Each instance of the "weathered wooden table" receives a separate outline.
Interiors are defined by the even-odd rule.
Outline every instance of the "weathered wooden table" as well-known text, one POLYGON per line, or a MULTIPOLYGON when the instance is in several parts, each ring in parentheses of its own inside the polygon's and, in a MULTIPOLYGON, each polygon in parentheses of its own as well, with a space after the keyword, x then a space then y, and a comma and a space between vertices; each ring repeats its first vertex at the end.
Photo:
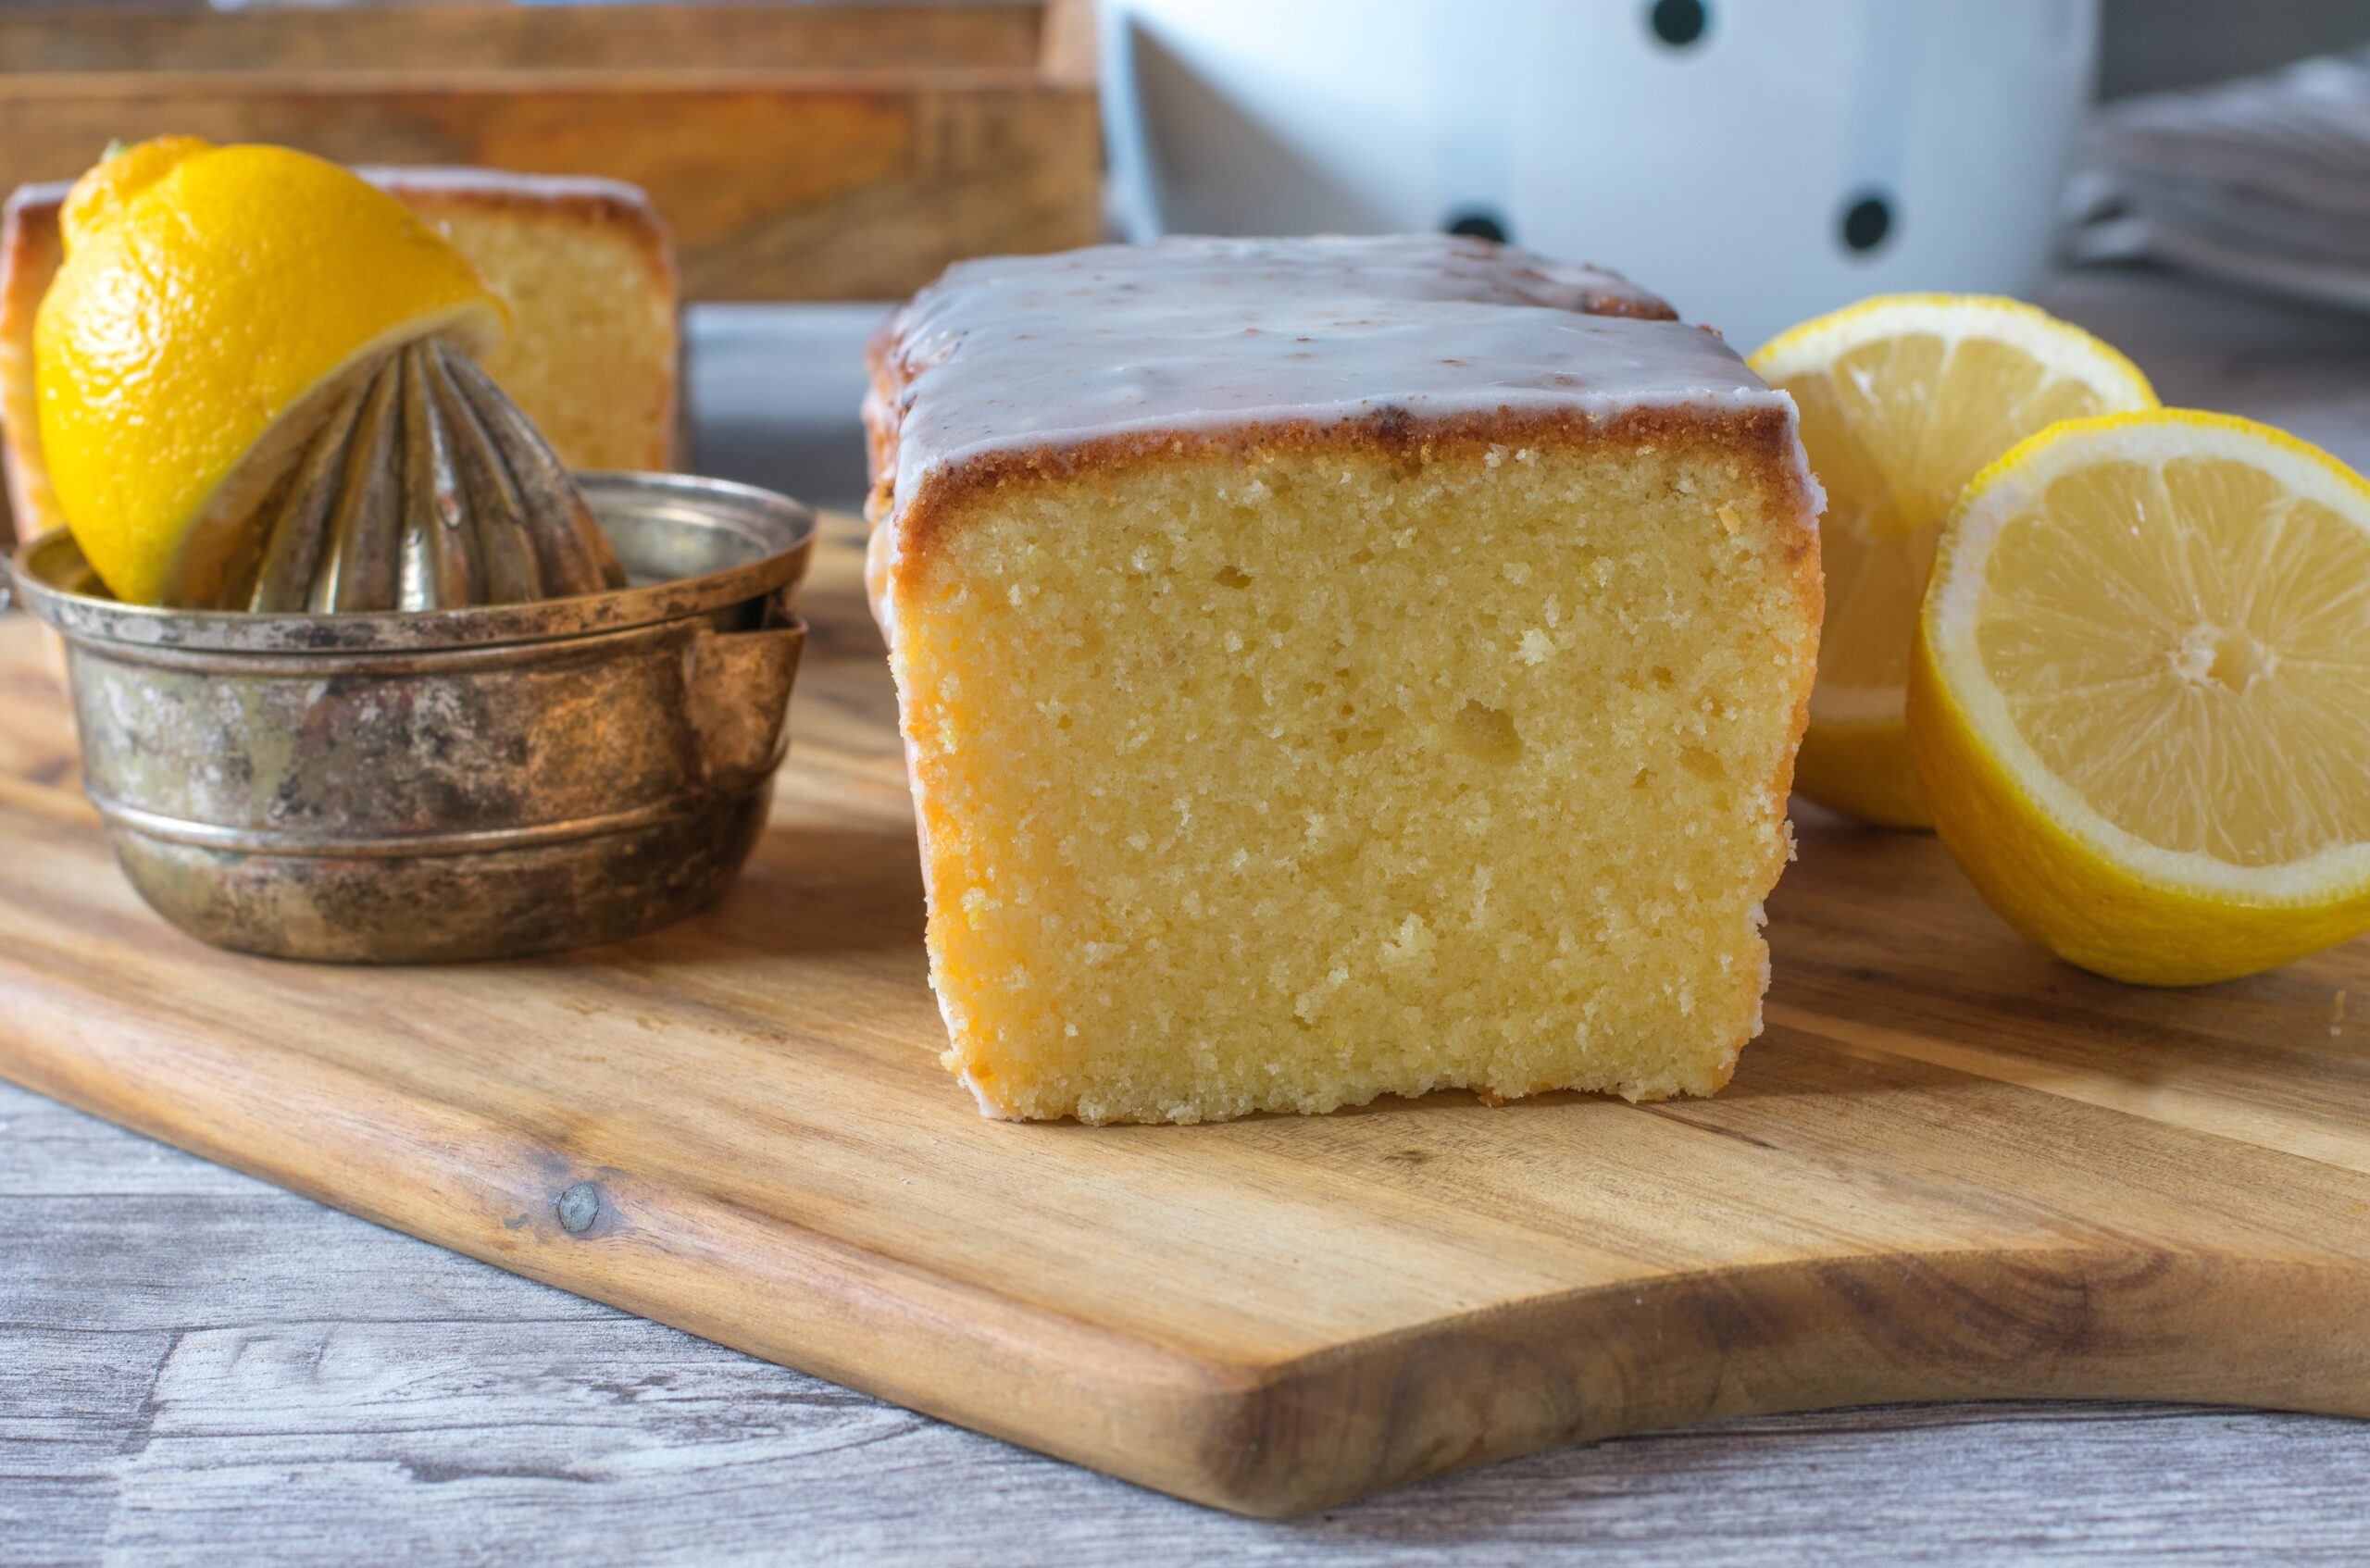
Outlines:
MULTIPOLYGON (((1327 1514, 1279 1524, 1225 1517, 1013 1449, 443 1252, 0 1085, 0 1563, 233 1562, 958 1562, 1257 1561, 1325 1563, 1562 1562, 1588 1551, 1619 1562, 2242 1560, 2351 1562, 2370 1558, 2370 1424, 2218 1410, 2100 1405, 1925 1406, 1748 1421, 1569 1450, 1458 1475, 1327 1514)), ((2262 305, 2144 274, 2086 274, 2060 280, 2048 302, 2132 351, 2169 400, 2269 418, 2370 467, 2370 324, 2262 305)), ((838 355, 857 322, 729 312, 703 320, 694 384, 707 467, 846 502, 854 429, 832 421, 858 380, 838 355), (785 392, 783 364, 814 367, 785 392)))

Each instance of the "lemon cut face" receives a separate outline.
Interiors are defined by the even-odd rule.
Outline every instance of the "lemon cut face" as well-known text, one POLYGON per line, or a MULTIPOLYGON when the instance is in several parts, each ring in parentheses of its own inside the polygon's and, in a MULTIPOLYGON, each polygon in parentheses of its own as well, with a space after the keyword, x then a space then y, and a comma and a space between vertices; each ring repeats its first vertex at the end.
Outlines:
POLYGON ((1903 712, 1910 655, 1940 528, 1968 480, 2020 441, 2062 419, 2156 406, 2152 390, 2133 365, 2097 338, 2027 305, 1986 296, 1884 295, 1791 330, 1751 356, 1752 368, 1796 400, 1804 447, 1828 497, 1821 533, 1827 601, 1815 684, 1796 787, 1821 804, 1891 827, 1929 825, 1909 756, 1903 712))
POLYGON ((1945 532, 1921 621, 1908 710, 1918 768, 1943 840, 1980 890, 2012 924, 2070 961, 2117 978, 2164 984, 2204 983, 2267 968, 2370 930, 2370 485, 2327 454, 2269 428, 2226 417, 2176 410, 2070 422, 2021 444, 1971 485, 1945 532))

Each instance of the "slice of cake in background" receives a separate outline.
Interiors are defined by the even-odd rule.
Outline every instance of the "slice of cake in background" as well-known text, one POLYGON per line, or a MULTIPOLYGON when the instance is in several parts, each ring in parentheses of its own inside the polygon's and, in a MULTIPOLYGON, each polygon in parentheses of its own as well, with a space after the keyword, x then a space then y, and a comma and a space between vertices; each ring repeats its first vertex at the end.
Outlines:
POLYGON ((1186 1122, 1266 1110, 1309 1112, 1455 1085, 1503 1097, 1576 1088, 1650 1099, 1719 1089, 1756 1028, 1767 975, 1761 907, 1789 855, 1785 799, 1813 673, 1821 604, 1815 481, 1805 469, 1790 401, 1765 388, 1720 340, 1617 278, 1477 242, 1414 239, 1177 242, 960 265, 903 308, 873 349, 874 563, 921 826, 932 978, 952 1039, 946 1060, 992 1115, 1186 1122))
MULTIPOLYGON (((677 447, 680 340, 678 289, 671 241, 653 205, 638 187, 607 180, 518 175, 489 169, 413 168, 358 170, 436 224, 512 311, 512 330, 483 365, 573 469, 666 470, 674 467, 677 447)), ((50 493, 34 410, 32 336, 35 313, 60 260, 58 213, 69 186, 64 182, 22 187, 8 200, 0 228, 0 433, 16 536, 29 537, 61 523, 50 493)))

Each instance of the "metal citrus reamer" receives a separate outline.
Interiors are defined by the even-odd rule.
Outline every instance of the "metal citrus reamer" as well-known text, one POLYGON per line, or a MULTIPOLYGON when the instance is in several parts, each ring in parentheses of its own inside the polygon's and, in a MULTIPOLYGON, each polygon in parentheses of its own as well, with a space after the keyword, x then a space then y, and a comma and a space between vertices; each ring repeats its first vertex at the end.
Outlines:
POLYGON ((424 610, 567 596, 624 587, 625 572, 563 465, 526 417, 460 349, 441 336, 405 343, 331 404, 330 414, 243 531, 251 544, 213 606, 268 613, 424 610))
POLYGON ((261 490, 205 608, 133 606, 112 599, 63 530, 28 542, 8 564, 19 595, 64 636, 89 791, 131 881, 170 921, 210 942, 279 956, 369 963, 516 956, 623 938, 692 913, 722 894, 762 831, 805 629, 790 609, 817 531, 813 513, 783 497, 744 486, 670 475, 569 475, 523 413, 451 342, 428 337, 391 352, 292 431, 284 472, 249 478, 261 490))

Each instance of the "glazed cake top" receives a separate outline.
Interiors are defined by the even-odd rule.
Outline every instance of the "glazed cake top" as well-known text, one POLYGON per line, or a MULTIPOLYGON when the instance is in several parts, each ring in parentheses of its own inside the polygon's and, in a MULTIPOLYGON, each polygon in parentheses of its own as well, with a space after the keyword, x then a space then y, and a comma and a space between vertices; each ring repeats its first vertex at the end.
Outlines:
POLYGON ((1397 411, 1421 421, 1508 411, 1614 415, 1640 407, 1787 407, 1714 332, 1680 323, 1665 302, 1610 272, 1553 262, 1513 247, 1442 235, 1272 240, 1189 238, 957 264, 900 309, 875 342, 870 419, 893 442, 892 506, 911 502, 929 474, 1000 451, 1073 446, 1114 436, 1286 424, 1321 426, 1397 411))

